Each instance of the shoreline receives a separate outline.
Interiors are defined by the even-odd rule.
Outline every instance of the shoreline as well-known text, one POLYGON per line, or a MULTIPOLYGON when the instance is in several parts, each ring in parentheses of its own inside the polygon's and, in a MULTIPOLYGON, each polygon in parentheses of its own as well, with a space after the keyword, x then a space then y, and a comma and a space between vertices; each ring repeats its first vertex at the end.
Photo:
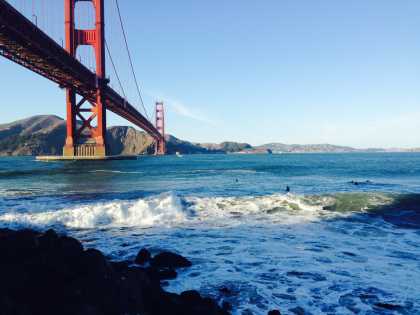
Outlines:
MULTIPOLYGON (((38 315, 54 314, 71 315, 97 315, 101 314, 118 315, 142 314, 147 315, 171 314, 176 315, 229 315, 232 308, 226 301, 220 305, 213 299, 201 296, 198 291, 190 290, 178 294, 165 291, 162 287, 162 281, 176 278, 178 269, 187 268, 192 265, 188 259, 178 254, 164 251, 152 257, 146 248, 141 249, 134 261, 110 261, 98 249, 84 249, 82 243, 73 237, 58 234, 52 229, 42 232, 29 229, 13 230, 6 228, 0 228, 0 248, 2 255, 0 262, 0 277, 2 281, 0 288, 0 308, 3 315, 38 315)), ((268 315, 279 315, 280 311, 269 311, 268 315)))

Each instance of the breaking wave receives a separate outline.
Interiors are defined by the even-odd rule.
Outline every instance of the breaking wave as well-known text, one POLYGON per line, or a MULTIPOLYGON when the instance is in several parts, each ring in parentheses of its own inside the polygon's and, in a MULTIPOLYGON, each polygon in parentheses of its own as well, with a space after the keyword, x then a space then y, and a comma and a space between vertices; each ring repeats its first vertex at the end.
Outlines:
POLYGON ((394 195, 378 193, 348 193, 321 195, 276 194, 263 196, 217 197, 180 196, 172 192, 132 200, 116 200, 69 206, 59 200, 52 207, 47 198, 48 208, 39 200, 30 200, 28 204, 34 207, 28 212, 16 211, 0 213, 0 226, 14 228, 22 227, 68 229, 70 233, 83 241, 85 246, 97 248, 115 260, 133 260, 139 249, 146 245, 151 251, 164 248, 176 250, 188 256, 194 263, 191 268, 179 274, 178 279, 169 283, 168 291, 178 293, 193 288, 220 301, 227 301, 238 309, 232 314, 266 314, 269 309, 280 308, 291 313, 312 314, 383 314, 387 307, 398 309, 400 314, 418 314, 419 304, 417 297, 412 294, 420 285, 418 272, 420 253, 418 244, 419 230, 397 229, 392 224, 410 228, 416 225, 420 228, 420 195, 394 195))
MULTIPOLYGON (((395 197, 383 194, 356 194, 314 195, 310 196, 289 194, 277 194, 265 196, 225 197, 182 197, 171 192, 134 200, 117 200, 102 202, 90 203, 74 206, 56 204, 57 209, 33 209, 29 212, 23 212, 16 211, 0 214, 0 224, 15 227, 54 227, 61 226, 70 228, 87 229, 101 227, 135 227, 174 226, 182 224, 207 223, 211 224, 234 225, 250 223, 257 221, 264 221, 277 224, 296 224, 343 217, 347 217, 355 212, 365 212, 390 207, 395 201, 395 197)), ((32 203, 35 208, 36 203, 32 203)))
POLYGON ((79 206, 75 208, 66 208, 54 211, 23 213, 6 213, 0 216, 0 222, 13 227, 29 226, 27 227, 44 227, 63 226, 71 228, 83 228, 133 226, 146 227, 158 224, 163 225, 170 225, 184 220, 186 215, 182 209, 179 198, 172 194, 164 194, 156 197, 134 200, 136 201, 115 201, 103 203, 89 204, 79 206))

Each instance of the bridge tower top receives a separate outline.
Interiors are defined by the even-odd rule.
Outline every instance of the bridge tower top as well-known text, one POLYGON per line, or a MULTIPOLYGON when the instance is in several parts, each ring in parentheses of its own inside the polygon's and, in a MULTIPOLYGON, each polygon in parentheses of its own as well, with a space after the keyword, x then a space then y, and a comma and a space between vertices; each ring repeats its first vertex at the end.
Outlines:
POLYGON ((83 45, 89 45, 93 47, 95 52, 96 66, 96 74, 99 79, 105 79, 105 34, 104 11, 104 0, 65 0, 65 24, 66 46, 66 50, 74 57, 76 57, 76 51, 78 46, 83 45), (95 10, 95 29, 83 30, 85 29, 76 29, 75 24, 75 9, 77 2, 91 2, 95 10))

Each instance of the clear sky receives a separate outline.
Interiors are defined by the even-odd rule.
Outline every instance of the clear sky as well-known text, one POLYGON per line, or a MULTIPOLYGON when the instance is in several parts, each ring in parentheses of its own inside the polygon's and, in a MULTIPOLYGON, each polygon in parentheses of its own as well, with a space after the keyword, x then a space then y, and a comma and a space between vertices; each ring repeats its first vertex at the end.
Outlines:
MULTIPOLYGON (((299 143, 329 143, 362 147, 403 147, 420 146, 420 0, 354 0, 348 1, 326 0, 218 0, 207 1, 187 0, 119 0, 136 69, 149 113, 156 98, 165 101, 167 108, 167 131, 182 139, 204 142, 217 142, 228 140, 248 142, 255 145, 270 142, 299 143)), ((38 114, 65 115, 64 93, 54 84, 2 58, 0 62, 1 110, 0 123, 38 114)), ((107 12, 107 39, 129 98, 134 104, 138 100, 130 73, 116 13, 114 0, 105 0, 107 12)), ((58 0, 9 0, 30 15, 32 1, 39 16, 48 11, 49 17, 44 20, 40 17, 38 23, 60 41, 63 27, 62 3, 58 0)), ((109 114, 110 124, 127 124, 123 120, 109 114)), ((114 87, 118 90, 117 82, 108 64, 108 72, 114 87)), ((81 17, 87 19, 88 14, 80 6, 81 17)), ((81 49, 82 59, 92 63, 85 53, 81 49)))

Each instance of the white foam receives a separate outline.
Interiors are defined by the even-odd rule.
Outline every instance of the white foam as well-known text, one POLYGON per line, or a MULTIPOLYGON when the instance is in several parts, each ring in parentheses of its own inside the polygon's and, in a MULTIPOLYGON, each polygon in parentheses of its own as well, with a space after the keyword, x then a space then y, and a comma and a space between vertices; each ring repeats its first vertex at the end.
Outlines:
POLYGON ((105 173, 122 174, 143 174, 143 172, 137 171, 128 171, 110 170, 106 170, 101 169, 97 170, 88 171, 91 173, 105 173))
POLYGON ((274 222, 285 224, 295 224, 299 223, 319 220, 326 216, 336 216, 341 214, 323 210, 324 206, 332 202, 329 197, 322 197, 318 203, 314 203, 300 195, 288 194, 274 194, 265 196, 221 197, 192 197, 186 198, 192 210, 199 215, 201 220, 218 219, 230 219, 237 222, 241 222, 258 219, 258 220, 265 219, 274 222))
MULTIPOLYGON (((225 197, 189 197, 181 198, 172 193, 165 193, 160 195, 134 200, 117 200, 68 208, 56 205, 57 211, 47 210, 37 203, 32 204, 36 209, 30 213, 9 212, 0 216, 0 225, 45 227, 61 225, 70 228, 72 234, 84 241, 85 245, 101 249, 105 254, 116 259, 131 259, 143 245, 152 249, 161 248, 178 251, 193 261, 193 267, 181 272, 178 278, 169 285, 168 290, 179 292, 189 289, 197 289, 204 293, 219 296, 219 289, 223 284, 238 291, 226 299, 231 299, 236 315, 247 313, 266 314, 269 309, 279 308, 284 312, 293 307, 301 306, 313 314, 325 314, 324 307, 331 307, 331 313, 350 314, 343 301, 350 298, 363 315, 371 310, 372 306, 363 302, 358 295, 373 287, 383 291, 376 294, 379 301, 400 304, 415 303, 413 309, 417 309, 420 304, 414 300, 416 289, 420 286, 418 232, 398 229, 378 219, 362 221, 322 219, 353 215, 353 212, 329 211, 323 208, 339 200, 348 202, 339 196, 324 197, 320 196, 311 197, 289 194, 277 194, 265 196, 225 197), (140 237, 130 229, 116 232, 108 227, 126 227, 174 226, 176 229, 143 229, 140 237), (310 273, 325 280, 304 279, 288 274, 293 271, 310 273), (284 296, 296 297, 296 300, 285 299, 284 296), (84 228, 96 228, 92 230, 79 230, 84 228)), ((385 198, 374 195, 365 197, 367 204, 382 204, 390 201, 385 198)), ((364 201, 353 207, 354 211, 366 209, 364 201)))
POLYGON ((330 201, 327 197, 314 203, 301 196, 289 194, 280 194, 256 197, 186 197, 182 199, 173 193, 165 193, 156 196, 134 200, 116 200, 108 202, 92 203, 71 207, 66 204, 55 204, 56 209, 46 208, 38 204, 27 205, 32 207, 29 212, 22 213, 17 210, 0 215, 0 225, 39 227, 61 226, 73 228, 120 227, 124 226, 131 227, 174 226, 187 222, 192 224, 205 222, 213 226, 222 223, 224 226, 228 224, 235 225, 241 224, 256 220, 264 220, 276 223, 293 224, 320 220, 326 216, 336 216, 341 214, 323 210, 323 206, 330 201))
POLYGON ((0 221, 3 225, 16 226, 31 226, 40 227, 60 225, 71 228, 91 228, 100 227, 133 226, 146 227, 156 225, 170 225, 185 220, 186 216, 182 208, 179 198, 173 194, 168 193, 157 196, 133 201, 116 201, 84 205, 76 208, 67 208, 54 211, 50 211, 31 213, 7 213, 0 216, 0 221))

